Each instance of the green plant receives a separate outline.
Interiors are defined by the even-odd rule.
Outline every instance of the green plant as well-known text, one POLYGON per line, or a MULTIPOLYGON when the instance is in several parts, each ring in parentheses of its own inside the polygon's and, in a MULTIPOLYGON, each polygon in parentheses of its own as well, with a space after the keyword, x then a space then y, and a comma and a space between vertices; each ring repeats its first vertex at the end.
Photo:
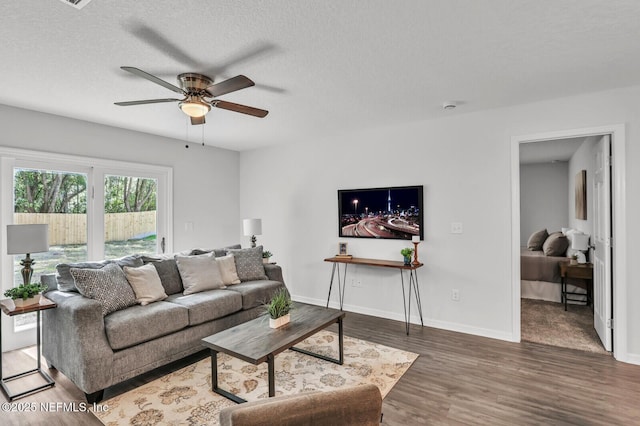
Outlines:
POLYGON ((265 258, 269 258, 273 256, 273 255, 270 251, 266 250, 264 251, 263 252, 262 257, 265 258))
POLYGON ((273 297, 270 302, 270 303, 266 305, 267 312, 272 319, 276 319, 288 314, 293 307, 293 303, 287 290, 285 289, 280 289, 273 297))
POLYGON ((400 253, 401 253, 403 257, 410 257, 414 251, 414 248, 407 248, 409 247, 401 249, 400 253))
POLYGON ((43 284, 22 284, 17 287, 10 288, 4 292, 4 296, 13 299, 27 299, 36 295, 49 288, 48 286, 43 284))

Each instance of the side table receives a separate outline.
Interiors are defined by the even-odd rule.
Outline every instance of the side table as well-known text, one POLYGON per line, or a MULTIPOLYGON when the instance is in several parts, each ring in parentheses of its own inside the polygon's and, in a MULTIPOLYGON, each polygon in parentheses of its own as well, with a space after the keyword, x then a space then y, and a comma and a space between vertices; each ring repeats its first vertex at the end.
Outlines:
POLYGON ((592 300, 593 272, 593 264, 589 263, 577 264, 571 264, 565 261, 560 263, 561 287, 561 299, 564 304, 564 310, 567 311, 567 304, 568 300, 579 302, 582 300, 569 299, 567 295, 579 295, 583 296, 584 294, 567 291, 566 278, 581 279, 585 281, 587 295, 586 306, 590 305, 592 300))
POLYGON ((41 296, 40 303, 19 308, 16 307, 11 299, 0 300, 0 308, 2 312, 10 317, 33 312, 37 312, 37 368, 25 371, 5 378, 2 369, 2 344, 1 321, 1 314, 0 317, 0 384, 9 401, 55 386, 55 382, 41 367, 41 311, 58 307, 55 303, 41 296), (38 372, 47 383, 18 393, 12 393, 7 385, 8 382, 19 379, 38 372))

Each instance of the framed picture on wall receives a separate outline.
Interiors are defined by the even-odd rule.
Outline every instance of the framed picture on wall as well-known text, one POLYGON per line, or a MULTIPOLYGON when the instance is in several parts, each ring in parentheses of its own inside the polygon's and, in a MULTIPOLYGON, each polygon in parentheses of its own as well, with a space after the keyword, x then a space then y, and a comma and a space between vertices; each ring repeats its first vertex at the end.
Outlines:
POLYGON ((338 254, 341 256, 346 256, 348 255, 347 248, 347 243, 345 242, 340 242, 339 245, 339 249, 338 254))
POLYGON ((581 170, 576 174, 575 179, 575 215, 576 219, 587 220, 587 202, 586 179, 586 170, 581 170))

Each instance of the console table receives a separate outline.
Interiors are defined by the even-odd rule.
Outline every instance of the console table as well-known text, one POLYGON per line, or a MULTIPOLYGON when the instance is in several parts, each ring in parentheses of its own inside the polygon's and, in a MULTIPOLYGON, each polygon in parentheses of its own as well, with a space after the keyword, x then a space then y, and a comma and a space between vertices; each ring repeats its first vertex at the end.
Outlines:
POLYGON ((406 331, 407 335, 409 334, 410 322, 411 296, 413 290, 416 296, 416 302, 422 327, 424 326, 423 319, 417 273, 416 270, 424 265, 422 263, 405 265, 403 261, 396 261, 350 257, 345 257, 336 256, 324 259, 324 261, 333 263, 327 303, 328 308, 334 279, 337 270, 338 282, 338 289, 340 310, 343 310, 344 294, 346 284, 347 268, 348 264, 358 265, 362 265, 370 267, 378 267, 398 269, 400 273, 403 296, 404 311, 406 331), (409 271, 408 292, 405 289, 404 271, 409 271), (344 264, 344 270, 341 281, 339 264, 344 264))
POLYGON ((2 312, 10 317, 37 311, 37 322, 36 326, 37 332, 37 368, 29 370, 7 377, 2 373, 2 349, 1 322, 0 323, 0 384, 7 397, 10 401, 35 392, 55 386, 54 380, 41 368, 41 316, 40 312, 44 310, 56 308, 57 304, 42 296, 38 304, 29 305, 24 307, 16 307, 12 300, 6 299, 0 301, 0 308, 2 312), (6 383, 35 373, 39 373, 46 382, 42 385, 16 393, 11 392, 6 383))

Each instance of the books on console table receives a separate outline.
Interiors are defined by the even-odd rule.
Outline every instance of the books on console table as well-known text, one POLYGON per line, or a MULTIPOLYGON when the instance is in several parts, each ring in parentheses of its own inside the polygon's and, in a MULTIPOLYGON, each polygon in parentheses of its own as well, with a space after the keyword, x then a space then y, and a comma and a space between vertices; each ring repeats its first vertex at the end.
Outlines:
POLYGON ((346 254, 336 254, 335 257, 337 258, 348 259, 352 259, 353 257, 352 255, 346 254))

